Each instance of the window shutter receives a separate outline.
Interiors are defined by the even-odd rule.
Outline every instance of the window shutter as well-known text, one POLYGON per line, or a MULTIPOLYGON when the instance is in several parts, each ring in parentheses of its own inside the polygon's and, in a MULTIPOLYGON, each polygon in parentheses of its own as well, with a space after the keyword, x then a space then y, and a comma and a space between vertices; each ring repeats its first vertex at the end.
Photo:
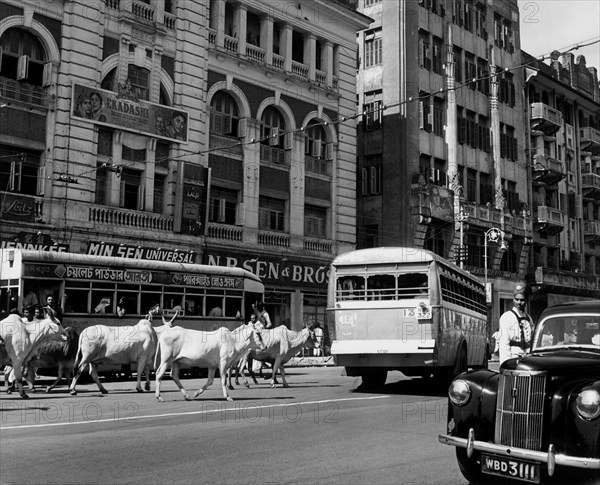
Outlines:
POLYGON ((368 176, 368 169, 366 168, 362 168, 362 172, 361 187, 362 195, 368 195, 369 191, 368 176))
POLYGON ((245 138, 247 135, 247 118, 240 118, 238 124, 238 137, 241 138, 245 138))
POLYGON ((137 206, 138 210, 144 210, 145 206, 145 187, 146 186, 142 185, 138 187, 138 192, 137 197, 138 195, 137 206))
POLYGON ((329 161, 332 160, 333 160, 333 144, 332 142, 325 144, 325 159, 329 161))
POLYGON ((245 225, 245 204, 243 203, 238 203, 236 206, 236 225, 242 226, 245 225))
POLYGON ((317 158, 321 157, 321 150, 322 152, 321 141, 318 139, 314 139, 316 140, 312 140, 311 154, 312 156, 317 158))
POLYGON ((424 129, 425 127, 424 114, 424 102, 423 100, 419 100, 419 127, 420 129, 424 129))
POLYGON ((231 129, 232 123, 231 115, 226 114, 222 114, 222 129, 221 134, 227 134, 231 133, 231 129))
POLYGON ((0 46, 0 72, 2 69, 2 62, 3 52, 3 48, 4 47, 0 46))
POLYGON ((23 80, 27 78, 28 77, 29 57, 28 55, 23 55, 18 58, 17 72, 17 80, 23 80))
POLYGON ((44 195, 45 191, 46 168, 46 167, 42 166, 38 168, 37 181, 37 195, 44 195))
POLYGON ((279 131, 277 127, 270 127, 269 132, 269 145, 274 146, 278 145, 279 143, 279 131))
POLYGON ((291 150, 293 146, 293 133, 291 132, 287 132, 289 133, 285 133, 284 138, 284 149, 287 150, 291 150))
POLYGON ((52 62, 48 62, 44 64, 43 73, 43 80, 42 82, 43 88, 52 84, 52 62))
POLYGON ((12 191, 17 191, 17 192, 21 190, 21 178, 22 162, 14 160, 11 163, 9 185, 9 190, 12 191))
POLYGON ((125 192, 126 186, 124 181, 122 179, 120 182, 119 205, 119 207, 124 207, 125 201, 124 202, 125 196, 125 192))

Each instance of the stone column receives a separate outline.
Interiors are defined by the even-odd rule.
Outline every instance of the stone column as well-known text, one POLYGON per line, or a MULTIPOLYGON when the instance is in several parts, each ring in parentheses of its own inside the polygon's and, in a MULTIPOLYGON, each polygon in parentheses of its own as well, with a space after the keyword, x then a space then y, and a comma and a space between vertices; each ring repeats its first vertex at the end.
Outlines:
POLYGON ((142 176, 145 184, 144 197, 145 197, 144 204, 144 210, 151 213, 154 209, 153 205, 154 199, 155 166, 157 138, 147 138, 145 173, 142 176))
POLYGON ((265 59, 265 63, 268 65, 272 65, 273 53, 273 44, 274 40, 273 31, 273 18, 265 14, 261 19, 260 30, 260 47, 266 50, 265 59))
POLYGON ((292 38, 293 30, 292 25, 286 24, 281 28, 280 39, 280 52, 284 59, 284 70, 287 72, 291 72, 292 68, 292 38))
POLYGON ((238 54, 245 56, 246 54, 247 21, 247 7, 241 3, 237 3, 235 8, 234 21, 234 33, 238 33, 238 54))
POLYGON ((291 154, 290 169, 290 200, 289 204, 290 210, 290 229, 291 243, 299 244, 300 248, 303 248, 304 224, 304 207, 306 176, 305 167, 305 149, 306 137, 304 132, 297 131, 292 134, 293 138, 291 154))
MULTIPOLYGON (((243 146, 243 201, 245 213, 245 229, 243 232, 244 243, 256 243, 258 239, 258 221, 259 205, 260 183, 260 143, 248 143, 243 146)), ((247 133, 246 140, 258 140, 260 137, 260 131, 261 125, 259 120, 247 118, 247 133)))
MULTIPOLYGON (((107 174, 107 182, 108 194, 106 200, 107 205, 113 207, 119 207, 120 197, 120 189, 121 177, 117 175, 117 171, 110 170, 107 174)), ((112 166, 122 166, 122 140, 123 132, 119 130, 115 130, 113 135, 112 144, 112 166)))
POLYGON ((216 30, 216 47, 224 47, 225 23, 225 8, 226 0, 216 0, 213 5, 210 15, 210 24, 211 28, 216 30))
POLYGON ((326 41, 323 49, 322 64, 322 69, 324 68, 326 76, 326 85, 331 87, 333 79, 333 45, 330 41, 326 41))
POLYGON ((316 36, 313 34, 309 34, 304 37, 304 55, 303 64, 308 65, 308 76, 309 80, 313 81, 315 80, 316 58, 316 36))

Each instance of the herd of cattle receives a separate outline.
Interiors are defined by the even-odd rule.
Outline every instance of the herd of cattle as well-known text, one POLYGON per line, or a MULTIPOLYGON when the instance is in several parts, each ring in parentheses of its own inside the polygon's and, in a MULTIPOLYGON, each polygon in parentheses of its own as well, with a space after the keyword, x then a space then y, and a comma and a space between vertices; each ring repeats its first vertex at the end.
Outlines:
POLYGON ((257 382, 252 369, 253 359, 272 364, 271 386, 275 387, 278 370, 284 387, 288 387, 283 365, 303 347, 314 348, 320 344, 312 328, 306 327, 300 331, 293 331, 284 326, 264 330, 261 325, 242 325, 233 331, 224 327, 212 332, 193 330, 174 325, 175 315, 169 322, 163 318, 163 325, 154 327, 152 323, 153 312, 133 326, 116 326, 96 325, 85 328, 79 335, 70 327, 63 327, 50 310, 46 312, 44 319, 33 322, 23 322, 19 315, 13 313, 0 322, 0 365, 11 365, 21 398, 27 398, 22 382, 23 377, 33 391, 36 371, 43 368, 58 368, 57 380, 46 389, 47 393, 56 386, 64 375, 70 381, 69 388, 71 394, 75 395, 77 382, 86 368, 102 393, 108 393, 98 378, 98 365, 137 365, 137 391, 142 393, 141 374, 146 374, 145 390, 150 391, 150 370, 155 369, 155 396, 161 403, 160 389, 161 381, 167 370, 171 368, 171 377, 187 401, 188 395, 179 378, 181 365, 208 369, 208 380, 194 395, 194 399, 213 383, 216 370, 219 370, 224 399, 230 400, 231 374, 241 372, 247 387, 248 383, 244 370, 247 366, 252 379, 257 382))

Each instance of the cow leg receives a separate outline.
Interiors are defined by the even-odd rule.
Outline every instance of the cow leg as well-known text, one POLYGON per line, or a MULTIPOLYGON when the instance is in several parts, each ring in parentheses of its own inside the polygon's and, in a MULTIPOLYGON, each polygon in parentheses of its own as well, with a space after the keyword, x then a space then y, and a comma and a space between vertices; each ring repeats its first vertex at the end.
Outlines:
POLYGON ((209 386, 213 384, 214 380, 214 376, 216 371, 216 367, 209 367, 208 370, 208 374, 207 381, 204 386, 203 386, 195 392, 193 397, 194 399, 199 395, 203 393, 209 386))
POLYGON ((144 370, 146 379, 145 388, 146 392, 151 390, 151 386, 150 381, 151 383, 150 374, 150 368, 151 360, 148 356, 146 362, 146 364, 144 370))
POLYGON ((90 374, 92 378, 97 385, 102 394, 107 394, 108 392, 104 387, 100 381, 98 376, 97 369, 97 365, 92 363, 90 363, 90 374))
MULTIPOLYGON (((146 357, 147 356, 143 355, 139 357, 137 364, 136 392, 141 393, 143 392, 141 385, 141 378, 142 374, 145 370, 146 364, 146 357)), ((149 380, 147 383, 147 390, 149 390, 149 380)))
POLYGON ((28 384, 29 391, 34 392, 35 392, 35 374, 36 370, 30 366, 27 366, 26 371, 25 373, 24 371, 24 377, 26 381, 28 384))
POLYGON ((51 385, 46 387, 46 393, 50 392, 60 381, 63 376, 64 371, 63 364, 59 363, 58 367, 57 378, 51 385))
POLYGON ((229 396, 227 386, 227 367, 226 363, 222 363, 220 366, 220 377, 222 388, 224 398, 228 401, 233 401, 233 399, 229 396))
POLYGON ((248 372, 252 379, 254 383, 254 384, 258 385, 258 382, 254 374, 253 367, 253 359, 250 355, 247 360, 247 362, 248 372))
POLYGON ((241 372, 243 379, 244 386, 247 388, 250 388, 250 386, 247 378, 245 372, 245 368, 247 364, 247 358, 244 358, 239 364, 236 370, 236 384, 239 385, 238 378, 241 372))
POLYGON ((283 384, 284 387, 289 387, 289 386, 286 381, 285 377, 285 373, 283 365, 279 359, 276 359, 274 363, 272 365, 272 370, 271 387, 275 387, 277 383, 276 376, 278 370, 280 370, 283 384))
POLYGON ((155 378, 155 395, 156 399, 160 402, 164 402, 160 395, 160 387, 161 381, 166 371, 168 364, 168 362, 164 361, 166 362, 161 362, 161 363, 156 371, 155 378))
POLYGON ((278 367, 278 368, 280 372, 283 384, 283 386, 287 388, 290 387, 287 382, 285 373, 284 364, 281 362, 278 367))
MULTIPOLYGON (((235 371, 234 367, 232 365, 227 371, 227 378, 228 384, 227 386, 229 390, 233 390, 234 389, 232 383, 232 375, 235 371)), ((236 383, 237 384, 238 384, 237 380, 236 383)))
POLYGON ((176 384, 179 388, 185 400, 190 400, 189 395, 188 397, 187 392, 181 382, 179 377, 180 367, 180 363, 176 361, 172 363, 171 370, 171 377, 172 379, 176 384))
POLYGON ((75 375, 71 381, 69 389, 69 391, 71 395, 75 395, 77 394, 76 387, 77 382, 86 366, 87 366, 87 361, 84 359, 82 359, 77 368, 75 375))
POLYGON ((11 373, 12 376, 14 374, 15 381, 17 385, 19 391, 19 395, 24 399, 28 399, 29 397, 25 392, 23 388, 22 379, 23 378, 21 365, 16 365, 13 369, 11 373))

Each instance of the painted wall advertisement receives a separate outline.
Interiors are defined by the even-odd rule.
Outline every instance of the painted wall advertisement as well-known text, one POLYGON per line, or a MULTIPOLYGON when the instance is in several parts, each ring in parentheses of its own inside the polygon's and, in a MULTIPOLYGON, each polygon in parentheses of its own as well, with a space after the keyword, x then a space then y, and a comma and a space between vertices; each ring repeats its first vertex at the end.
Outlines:
POLYGON ((35 200, 31 197, 16 195, 7 192, 3 194, 0 209, 0 219, 11 220, 25 222, 35 222, 35 200))
POLYGON ((87 250, 87 255, 127 258, 131 259, 144 260, 164 261, 182 263, 197 263, 197 252, 166 248, 146 247, 134 245, 90 241, 87 250))
POLYGON ((245 269, 260 277, 263 282, 268 285, 282 284, 301 287, 326 288, 330 269, 328 264, 321 265, 314 263, 295 261, 279 258, 257 257, 252 255, 236 253, 230 251, 224 252, 207 249, 204 255, 204 263, 210 265, 237 267, 245 269))
POLYGON ((183 190, 182 194, 181 233, 198 236, 205 234, 208 216, 207 212, 209 192, 208 188, 210 184, 210 169, 206 167, 185 163, 184 168, 183 190))
POLYGON ((129 83, 119 84, 117 92, 77 84, 73 85, 72 109, 71 116, 96 124, 129 130, 159 138, 186 144, 188 140, 188 122, 189 116, 187 112, 148 102, 138 97, 138 91, 129 83))

